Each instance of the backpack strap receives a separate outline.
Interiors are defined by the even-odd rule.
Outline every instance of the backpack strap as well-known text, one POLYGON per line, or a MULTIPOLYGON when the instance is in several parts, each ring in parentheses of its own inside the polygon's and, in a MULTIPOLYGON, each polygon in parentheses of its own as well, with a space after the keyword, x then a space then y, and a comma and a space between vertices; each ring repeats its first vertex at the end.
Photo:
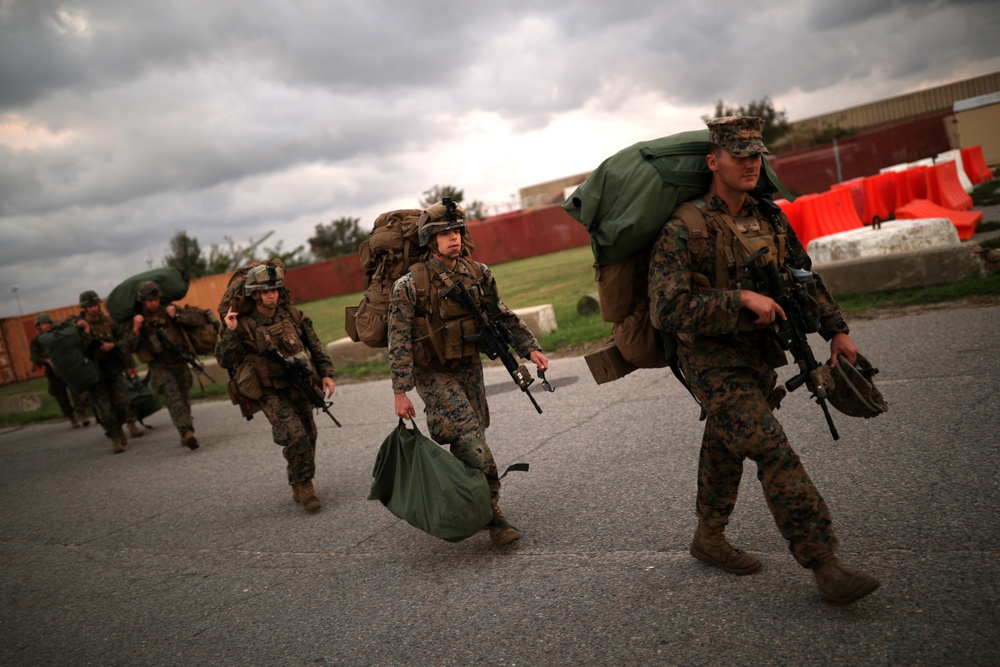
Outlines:
POLYGON ((708 224, 703 213, 708 204, 702 199, 696 199, 680 204, 672 216, 680 219, 687 229, 689 234, 689 246, 693 254, 700 258, 708 250, 708 224))
POLYGON ((421 316, 426 316, 427 305, 429 297, 430 283, 428 268, 425 263, 421 261, 416 263, 409 267, 409 271, 413 276, 416 296, 415 311, 416 315, 421 316))

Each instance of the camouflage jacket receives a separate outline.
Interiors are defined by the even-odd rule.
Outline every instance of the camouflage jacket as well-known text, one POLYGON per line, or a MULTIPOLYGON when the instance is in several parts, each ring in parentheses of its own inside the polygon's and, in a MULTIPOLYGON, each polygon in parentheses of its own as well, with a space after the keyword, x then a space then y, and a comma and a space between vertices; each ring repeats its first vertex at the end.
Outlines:
MULTIPOLYGON (((763 355, 772 367, 784 365, 787 360, 770 328, 747 331, 740 329, 740 289, 704 290, 695 287, 694 275, 716 276, 716 262, 723 261, 712 251, 698 255, 691 251, 688 227, 676 217, 672 217, 663 228, 653 248, 649 276, 650 316, 661 330, 678 334, 679 354, 686 364, 703 368, 744 366, 763 355)), ((849 329, 836 303, 820 278, 816 275, 821 335, 828 340, 836 333, 848 333, 849 329)), ((811 261, 782 213, 778 222, 785 239, 785 266, 811 270, 811 261)), ((727 205, 719 197, 707 194, 705 217, 708 222, 708 248, 714 249, 718 234, 731 234, 725 227, 712 223, 713 213, 729 213, 727 205)), ((747 195, 743 208, 733 217, 753 217, 763 220, 754 199, 747 195)))
MULTIPOLYGON (((388 317, 388 353, 392 386, 394 393, 411 391, 415 386, 415 372, 434 372, 435 368, 447 371, 447 367, 438 365, 414 371, 413 325, 416 309, 417 296, 412 273, 407 273, 393 284, 388 317)), ((541 349, 536 339, 520 318, 504 304, 498 293, 496 283, 487 265, 479 263, 483 276, 483 292, 495 295, 500 320, 505 323, 513 338, 515 352, 526 359, 532 351, 541 349)), ((447 277, 455 275, 434 257, 424 261, 432 274, 440 273, 447 277)), ((456 270, 465 272, 469 271, 459 263, 456 270)), ((449 363, 461 364, 461 361, 449 363)), ((477 357, 476 362, 482 363, 477 357)))
POLYGON ((120 335, 119 339, 125 354, 135 353, 143 363, 162 362, 182 365, 186 363, 181 353, 194 355, 187 345, 181 327, 191 327, 199 323, 179 307, 175 318, 169 317, 166 312, 169 303, 162 302, 156 311, 149 313, 142 311, 144 320, 137 335, 133 330, 132 321, 127 321, 120 324, 120 335))
MULTIPOLYGON (((102 372, 102 379, 108 373, 123 373, 126 369, 125 355, 122 350, 122 343, 118 340, 124 334, 124 328, 115 324, 107 314, 103 313, 97 322, 89 322, 90 334, 81 331, 81 338, 85 354, 96 361, 102 372), (100 346, 106 342, 115 342, 117 347, 107 352, 101 351, 100 346)), ((82 310, 76 320, 86 320, 86 313, 82 310)))
POLYGON ((251 313, 238 316, 238 324, 236 330, 230 330, 224 323, 220 331, 220 337, 216 350, 216 357, 220 365, 224 368, 235 370, 245 363, 254 364, 265 377, 261 378, 263 384, 268 387, 275 385, 265 376, 281 372, 281 367, 277 366, 260 356, 265 350, 257 331, 288 323, 294 329, 317 374, 321 378, 334 376, 334 365, 317 335, 310 319, 297 310, 297 316, 292 313, 290 306, 280 304, 273 317, 268 317, 255 309, 251 313))

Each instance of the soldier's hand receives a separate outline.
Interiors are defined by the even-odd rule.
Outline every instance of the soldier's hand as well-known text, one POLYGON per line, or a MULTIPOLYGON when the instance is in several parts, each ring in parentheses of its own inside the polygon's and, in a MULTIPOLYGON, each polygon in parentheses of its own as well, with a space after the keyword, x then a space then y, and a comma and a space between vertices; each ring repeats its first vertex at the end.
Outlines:
POLYGON ((769 325, 773 323, 777 317, 783 320, 787 319, 786 315, 780 305, 771 298, 756 292, 742 288, 740 291, 740 303, 741 307, 746 308, 758 316, 754 323, 760 325, 769 325))
POLYGON ((109 341, 105 341, 100 346, 100 350, 105 353, 111 351, 116 347, 116 343, 109 341))
POLYGON ((224 322, 229 330, 235 330, 237 327, 237 323, 238 313, 236 312, 230 307, 227 313, 224 318, 224 322))
POLYGON ((77 326, 81 329, 86 333, 89 333, 90 331, 89 323, 85 319, 81 319, 76 322, 77 326))
POLYGON ((166 312, 169 317, 175 318, 177 314, 177 310, 175 305, 171 304, 166 307, 166 312))
POLYGON ((395 393, 395 414, 402 419, 407 419, 415 416, 415 408, 405 392, 395 393))
POLYGON ((834 335, 830 342, 831 346, 831 351, 830 368, 836 367, 838 355, 842 354, 846 357, 849 363, 853 365, 856 360, 858 352, 858 348, 848 334, 843 333, 839 333, 834 335))
POLYGON ((144 317, 140 314, 141 315, 135 315, 133 319, 133 331, 136 335, 139 333, 141 326, 144 321, 144 317))
POLYGON ((530 353, 529 358, 536 366, 539 371, 543 372, 547 371, 549 362, 546 356, 540 350, 535 350, 530 353))
POLYGON ((330 397, 335 393, 335 384, 334 380, 330 377, 324 377, 322 380, 322 387, 324 395, 324 398, 328 399, 330 397))

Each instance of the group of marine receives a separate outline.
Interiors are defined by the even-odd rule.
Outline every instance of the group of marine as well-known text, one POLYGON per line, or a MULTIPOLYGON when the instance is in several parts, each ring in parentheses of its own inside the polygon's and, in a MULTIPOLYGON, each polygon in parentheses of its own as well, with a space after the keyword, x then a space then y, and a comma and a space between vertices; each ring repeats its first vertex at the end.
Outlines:
MULTIPOLYGON (((788 317, 776 300, 750 287, 740 274, 748 246, 768 247, 780 271, 811 269, 811 261, 783 215, 765 216, 752 195, 767 150, 761 137, 762 120, 754 117, 726 117, 709 122, 710 147, 705 158, 712 177, 710 189, 695 203, 705 220, 708 238, 693 240, 690 228, 676 214, 666 223, 652 250, 648 278, 650 316, 656 328, 677 334, 679 367, 707 417, 698 466, 696 506, 697 527, 689 550, 692 557, 735 575, 750 575, 763 567, 760 558, 732 546, 723 534, 736 503, 745 458, 755 462, 769 509, 795 560, 813 573, 823 600, 849 605, 878 589, 880 581, 840 561, 830 511, 791 446, 774 413, 780 398, 775 369, 787 363, 772 326, 788 317)), ((550 363, 523 321, 503 303, 489 267, 470 258, 464 210, 448 201, 424 208, 417 228, 423 259, 392 286, 388 315, 388 350, 395 414, 403 420, 416 414, 408 393, 414 389, 423 401, 430 436, 468 466, 483 471, 489 481, 493 518, 486 527, 498 548, 521 538, 499 506, 500 486, 496 461, 484 435, 490 421, 479 349, 468 335, 476 320, 466 305, 441 297, 459 282, 473 295, 476 306, 505 323, 515 352, 544 372, 550 363)), ((307 317, 291 303, 281 264, 268 261, 246 270, 240 296, 223 316, 215 354, 220 365, 231 372, 243 397, 264 413, 283 452, 293 501, 312 513, 322 506, 314 487, 316 439, 315 402, 282 372, 289 360, 309 367, 316 388, 328 397, 335 391, 334 366, 307 317)), ((163 345, 163 331, 177 346, 183 342, 184 312, 162 300, 156 282, 139 284, 136 314, 130 323, 115 325, 101 309, 101 301, 93 291, 81 293, 79 323, 86 351, 101 366, 101 382, 88 393, 115 453, 126 449, 125 423, 134 437, 138 432, 130 420, 123 379, 132 353, 149 366, 151 386, 163 396, 183 446, 197 450, 189 399, 191 371, 173 345, 163 345)), ((816 275, 819 332, 830 344, 830 364, 854 364, 859 355, 837 303, 816 275)), ((60 400, 65 414, 78 424, 68 400, 60 400)), ((47 315, 39 315, 38 328, 46 326, 47 315)))

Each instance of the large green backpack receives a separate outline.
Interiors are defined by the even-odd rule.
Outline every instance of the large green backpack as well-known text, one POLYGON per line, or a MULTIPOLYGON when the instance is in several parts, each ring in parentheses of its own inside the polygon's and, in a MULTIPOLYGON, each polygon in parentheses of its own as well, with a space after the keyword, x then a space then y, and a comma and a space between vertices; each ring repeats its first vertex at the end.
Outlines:
POLYGON ((189 281, 185 273, 175 267, 163 267, 138 274, 126 279, 112 290, 105 301, 105 305, 111 318, 118 323, 130 320, 137 313, 136 309, 138 286, 144 281, 153 281, 159 286, 161 293, 161 300, 165 303, 179 300, 186 296, 189 286, 189 281))
MULTIPOLYGON (((634 144, 606 159, 576 189, 563 204, 564 210, 587 228, 595 261, 594 266, 603 320, 614 323, 613 336, 598 350, 585 356, 598 384, 619 378, 638 368, 658 368, 674 364, 675 341, 672 334, 656 331, 649 317, 647 274, 650 250, 661 230, 679 205, 707 193, 713 178, 705 159, 710 147, 708 129, 685 132, 634 144)), ((786 199, 793 199, 779 182, 765 157, 757 188, 768 197, 779 190, 786 199)), ((692 207, 686 207, 682 218, 689 227, 705 224, 699 212, 692 207)))
POLYGON ((51 361, 56 375, 61 379, 76 393, 86 392, 100 380, 100 370, 96 362, 84 353, 81 332, 75 320, 66 320, 54 326, 50 331, 39 336, 39 343, 51 361))

